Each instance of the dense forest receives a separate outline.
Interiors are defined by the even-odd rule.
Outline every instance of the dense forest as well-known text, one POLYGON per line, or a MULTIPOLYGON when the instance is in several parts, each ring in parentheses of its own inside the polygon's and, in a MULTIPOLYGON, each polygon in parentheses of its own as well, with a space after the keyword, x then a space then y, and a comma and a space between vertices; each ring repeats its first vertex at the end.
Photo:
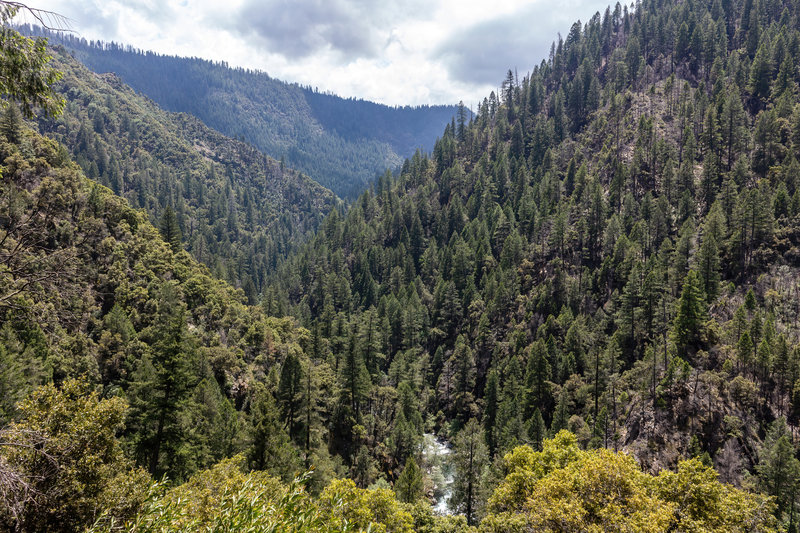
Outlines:
POLYGON ((634 11, 618 6, 572 26, 565 39, 554 44, 551 56, 520 80, 510 70, 500 93, 487 96, 472 120, 459 113, 428 156, 418 154, 408 160, 396 180, 387 174, 344 214, 332 212, 314 240, 275 273, 263 305, 299 318, 313 336, 310 361, 325 361, 340 372, 343 393, 329 426, 331 450, 342 456, 355 479, 392 476, 414 450, 424 426, 458 436, 472 419, 480 422, 488 457, 500 457, 522 443, 538 447, 544 437, 569 428, 584 447, 629 451, 649 472, 674 467, 679 458, 696 456, 715 467, 724 481, 774 494, 782 521, 793 521, 799 465, 792 445, 797 430, 800 395, 800 262, 800 106, 798 100, 800 29, 796 1, 641 2, 634 11), (388 416, 379 409, 386 393, 414 399, 411 405, 388 416))
MULTIPOLYGON (((644 1, 631 10, 618 4, 571 28, 546 59, 519 80, 510 70, 499 94, 489 94, 473 117, 461 106, 429 154, 419 151, 394 175, 388 171, 347 209, 333 209, 311 237, 266 271, 256 296, 231 287, 182 249, 174 209, 155 219, 93 179, 90 158, 34 131, 79 130, 83 108, 68 98, 63 118, 24 122, 31 106, 11 89, 0 123, 2 182, 0 222, 0 525, 17 531, 370 531, 472 532, 539 531, 796 531, 800 468, 796 443, 800 412, 800 7, 796 0, 644 1), (448 517, 432 512, 434 466, 422 447, 426 432, 449 440, 455 473, 448 517)), ((59 56, 52 62, 76 88, 101 78, 59 56)), ((115 144, 118 129, 107 129, 95 142, 115 144)))
POLYGON ((129 201, 132 206, 145 209, 152 223, 157 224, 166 216, 175 216, 178 246, 185 247, 195 258, 209 266, 215 276, 243 289, 251 302, 256 301, 268 272, 298 244, 315 231, 325 214, 338 203, 334 195, 309 178, 266 156, 248 144, 230 139, 207 127, 191 115, 165 112, 149 100, 137 94, 113 75, 94 75, 62 49, 54 52, 53 65, 64 75, 56 87, 66 101, 63 114, 56 119, 44 117, 39 120, 41 131, 65 145, 86 175, 129 201))
POLYGON ((23 30, 30 34, 48 36, 51 44, 61 44, 90 69, 98 73, 115 73, 128 85, 146 95, 166 110, 189 113, 227 136, 247 141, 265 153, 308 175, 343 198, 355 198, 387 168, 395 168, 418 149, 429 151, 455 112, 455 106, 391 107, 357 99, 347 99, 276 79, 265 73, 200 59, 170 56, 134 49, 114 43, 91 42, 66 34, 43 32, 37 28, 27 27, 23 30))

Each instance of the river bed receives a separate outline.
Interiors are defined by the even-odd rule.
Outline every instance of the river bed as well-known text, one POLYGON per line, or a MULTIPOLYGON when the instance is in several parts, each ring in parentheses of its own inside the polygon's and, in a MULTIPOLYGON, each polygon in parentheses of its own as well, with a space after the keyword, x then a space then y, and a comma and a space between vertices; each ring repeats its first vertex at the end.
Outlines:
POLYGON ((451 496, 454 477, 453 466, 451 460, 451 450, 447 442, 438 438, 433 434, 425 432, 423 446, 423 457, 425 469, 433 484, 433 509, 436 514, 443 515, 448 515, 452 514, 448 504, 451 496))

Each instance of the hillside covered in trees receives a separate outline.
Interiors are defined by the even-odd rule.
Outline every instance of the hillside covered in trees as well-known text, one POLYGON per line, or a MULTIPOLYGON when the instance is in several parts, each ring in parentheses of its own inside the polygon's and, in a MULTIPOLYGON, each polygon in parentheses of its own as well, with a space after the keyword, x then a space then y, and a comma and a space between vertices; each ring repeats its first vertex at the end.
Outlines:
MULTIPOLYGON (((799 474, 794 442, 798 421, 800 362, 800 261, 800 106, 798 102, 800 30, 796 1, 664 2, 652 0, 630 10, 617 6, 572 27, 550 56, 521 80, 510 71, 500 93, 487 96, 471 121, 463 115, 447 128, 429 158, 419 154, 407 161, 396 180, 387 174, 345 214, 331 213, 315 239, 276 272, 263 304, 299 318, 313 336, 310 358, 340 369, 343 392, 330 427, 331 450, 341 455, 355 479, 390 478, 411 454, 425 426, 457 437, 478 420, 488 457, 501 457, 520 443, 538 447, 544 437, 569 428, 584 447, 629 451, 649 472, 674 467, 681 457, 697 457, 716 468, 725 481, 775 495, 781 521, 793 521, 799 474), (389 415, 379 410, 384 396, 396 394, 406 405, 389 415)), ((491 471, 477 470, 484 483, 493 486, 491 471)))
POLYGON ((86 175, 147 212, 152 223, 159 225, 168 210, 175 215, 177 246, 184 247, 198 260, 209 266, 215 276, 243 289, 252 303, 256 300, 268 272, 300 242, 315 231, 325 215, 338 202, 334 195, 309 178, 266 156, 248 144, 230 139, 207 127, 192 115, 165 112, 151 101, 137 94, 115 76, 94 74, 61 49, 54 52, 53 65, 64 75, 56 88, 66 101, 63 114, 56 119, 40 119, 41 130, 67 147, 86 175))
MULTIPOLYGON (((499 94, 488 95, 472 118, 461 107, 428 156, 419 152, 344 209, 333 209, 312 237, 265 273, 257 307, 181 249, 173 215, 153 219, 81 172, 92 162, 28 128, 12 104, 0 120, 2 183, 0 229, 0 525, 22 531, 202 531, 206 530, 492 532, 519 531, 795 531, 800 477, 796 438, 800 415, 800 10, 797 0, 643 1, 631 11, 618 5, 573 26, 549 57, 520 80, 510 71, 499 94), (454 477, 449 516, 436 515, 428 502, 435 493, 432 464, 422 451, 423 433, 435 433, 451 442, 454 477)), ((90 112, 68 101, 63 118, 39 120, 40 128, 66 140, 90 112)), ((119 129, 102 120, 94 144, 114 146, 119 129)), ((64 86, 81 88, 87 81, 71 81, 68 57, 52 64, 66 70, 64 86)), ((167 150, 149 152, 159 166, 167 150)))
POLYGON ((112 43, 91 42, 68 35, 42 32, 36 28, 26 28, 27 33, 48 35, 51 44, 62 44, 80 61, 96 73, 115 73, 128 85, 149 97, 166 110, 189 113, 227 136, 246 141, 267 154, 308 175, 343 198, 355 198, 388 168, 395 168, 418 149, 429 152, 444 127, 455 114, 456 106, 391 107, 357 99, 347 99, 276 79, 267 74, 200 59, 160 55, 112 43))

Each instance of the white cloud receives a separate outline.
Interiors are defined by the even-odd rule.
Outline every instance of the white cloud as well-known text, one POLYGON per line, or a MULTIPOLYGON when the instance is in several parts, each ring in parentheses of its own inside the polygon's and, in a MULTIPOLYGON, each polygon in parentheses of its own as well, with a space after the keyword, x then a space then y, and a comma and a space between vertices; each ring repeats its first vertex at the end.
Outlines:
POLYGON ((451 104, 462 100, 470 106, 478 102, 501 82, 508 68, 518 68, 521 74, 543 59, 558 31, 565 36, 575 19, 587 20, 598 10, 604 10, 607 2, 596 0, 570 0, 566 2, 498 0, 489 3, 476 0, 284 0, 194 0, 170 1, 146 0, 42 0, 38 6, 68 16, 78 34, 86 39, 113 41, 163 53, 225 61, 232 65, 263 70, 276 78, 307 85, 348 97, 357 97, 392 105, 451 104))

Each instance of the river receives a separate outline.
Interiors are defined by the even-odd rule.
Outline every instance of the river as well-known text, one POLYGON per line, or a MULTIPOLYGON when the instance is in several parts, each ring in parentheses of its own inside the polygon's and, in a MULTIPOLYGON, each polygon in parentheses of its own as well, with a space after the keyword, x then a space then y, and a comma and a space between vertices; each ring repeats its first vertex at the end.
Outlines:
POLYGON ((449 498, 452 494, 452 487, 454 478, 453 467, 451 460, 451 450, 446 441, 438 439, 434 434, 424 433, 423 456, 425 469, 433 484, 433 506, 434 512, 440 515, 453 514, 448 505, 449 498))

